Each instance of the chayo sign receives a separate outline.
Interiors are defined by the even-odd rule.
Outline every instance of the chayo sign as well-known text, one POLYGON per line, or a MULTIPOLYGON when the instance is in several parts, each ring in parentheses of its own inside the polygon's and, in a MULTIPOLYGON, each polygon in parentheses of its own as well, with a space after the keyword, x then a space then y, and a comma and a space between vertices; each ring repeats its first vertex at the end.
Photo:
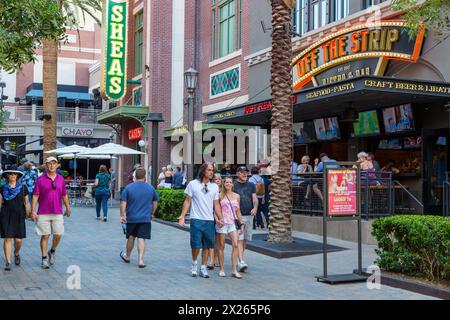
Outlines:
POLYGON ((127 22, 128 0, 104 0, 103 13, 104 43, 102 63, 102 77, 101 86, 103 94, 110 100, 120 100, 126 94, 126 70, 127 66, 126 62, 127 42, 127 22))

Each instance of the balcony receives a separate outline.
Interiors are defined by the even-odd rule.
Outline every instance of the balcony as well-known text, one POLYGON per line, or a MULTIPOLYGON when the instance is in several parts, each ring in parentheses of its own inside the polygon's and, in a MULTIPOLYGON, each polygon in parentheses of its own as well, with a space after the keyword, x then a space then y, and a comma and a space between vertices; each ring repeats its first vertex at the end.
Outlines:
MULTIPOLYGON (((57 123, 76 124, 97 124, 97 116, 100 112, 100 110, 75 107, 73 108, 66 108, 62 107, 57 109, 57 123)), ((5 119, 7 123, 22 122, 34 122, 39 121, 39 117, 44 113, 43 107, 35 106, 16 106, 12 107, 4 107, 5 115, 5 119)))

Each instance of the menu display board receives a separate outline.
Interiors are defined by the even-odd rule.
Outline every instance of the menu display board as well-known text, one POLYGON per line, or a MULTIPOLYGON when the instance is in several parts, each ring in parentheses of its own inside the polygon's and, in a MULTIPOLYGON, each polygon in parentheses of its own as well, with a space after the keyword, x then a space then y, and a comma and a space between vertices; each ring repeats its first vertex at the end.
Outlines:
POLYGON ((327 169, 327 199, 328 203, 326 212, 328 216, 335 216, 358 215, 359 213, 357 196, 358 198, 357 187, 358 180, 357 177, 357 169, 351 168, 341 168, 337 169, 327 169))

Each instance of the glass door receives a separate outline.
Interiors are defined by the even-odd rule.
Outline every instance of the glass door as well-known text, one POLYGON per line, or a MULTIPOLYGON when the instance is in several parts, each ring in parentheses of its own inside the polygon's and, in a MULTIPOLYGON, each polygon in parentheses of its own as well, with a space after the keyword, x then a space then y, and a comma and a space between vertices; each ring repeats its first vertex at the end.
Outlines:
POLYGON ((424 214, 432 214, 443 215, 444 183, 446 180, 446 173, 449 167, 448 163, 449 159, 448 154, 449 132, 448 129, 423 129, 422 134, 423 142, 422 146, 423 157, 422 155, 423 163, 422 177, 423 187, 423 194, 424 214))

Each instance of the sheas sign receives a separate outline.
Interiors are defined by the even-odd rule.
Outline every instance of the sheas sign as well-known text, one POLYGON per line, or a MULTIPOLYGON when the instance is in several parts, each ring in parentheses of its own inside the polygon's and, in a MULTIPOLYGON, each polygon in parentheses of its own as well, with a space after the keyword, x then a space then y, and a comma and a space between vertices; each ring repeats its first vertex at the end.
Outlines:
POLYGON ((128 0, 104 0, 103 18, 104 38, 104 44, 102 62, 102 73, 101 86, 103 94, 110 100, 120 100, 126 94, 126 70, 127 66, 126 62, 127 42, 127 22, 128 0))
MULTIPOLYGON (((422 28, 414 39, 410 39, 405 27, 406 21, 382 21, 374 23, 358 25, 345 29, 326 37, 310 46, 295 57, 292 62, 293 70, 293 86, 294 90, 298 90, 304 86, 309 82, 317 83, 313 77, 338 65, 351 62, 356 60, 371 59, 379 59, 378 67, 374 70, 376 75, 381 76, 384 71, 381 66, 384 65, 383 60, 396 59, 411 62, 416 62, 419 57, 424 37, 424 28, 422 28)), ((363 68, 360 70, 365 70, 368 68, 363 68)), ((367 75, 364 71, 362 75, 367 75)))
POLYGON ((62 130, 62 136, 82 137, 93 137, 94 135, 94 129, 90 128, 79 128, 67 127, 63 127, 62 130))

